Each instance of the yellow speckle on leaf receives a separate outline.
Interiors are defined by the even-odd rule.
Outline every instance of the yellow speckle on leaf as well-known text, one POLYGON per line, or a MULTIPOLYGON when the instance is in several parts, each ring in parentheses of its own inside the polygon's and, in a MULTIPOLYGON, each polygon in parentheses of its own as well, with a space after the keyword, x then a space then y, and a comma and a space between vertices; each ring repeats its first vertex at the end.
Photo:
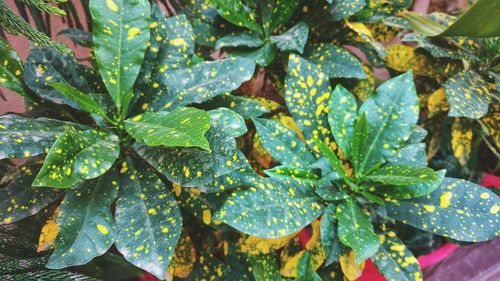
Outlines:
POLYGON ((498 205, 493 205, 490 209, 490 213, 494 215, 498 214, 498 213, 500 210, 500 206, 498 205))
POLYGON ((204 210, 203 211, 203 223, 204 223, 208 225, 210 224, 211 220, 211 211, 208 209, 204 210))
POLYGON ((182 38, 176 38, 171 40, 170 39, 170 44, 174 45, 172 46, 176 46, 179 47, 177 46, 187 45, 186 41, 182 38))
POLYGON ((99 224, 96 225, 96 226, 99 232, 105 235, 107 235, 109 232, 106 226, 99 224))
POLYGON ((444 192, 440 197, 440 206, 441 208, 445 208, 449 207, 451 203, 451 199, 453 195, 453 193, 449 192, 444 192))
POLYGON ((131 40, 135 37, 140 33, 140 29, 134 27, 129 29, 127 35, 128 33, 127 40, 131 40))
POLYGON ((423 205, 424 209, 428 212, 434 212, 435 210, 435 206, 431 205, 423 205))
POLYGON ((487 192, 483 192, 482 194, 481 192, 480 198, 483 199, 488 199, 490 198, 490 194, 487 192))
POLYGON ((109 9, 113 12, 117 12, 119 8, 113 1, 114 0, 106 0, 106 4, 109 9))
POLYGON ((148 214, 152 215, 156 215, 157 211, 155 210, 157 209, 151 208, 148 210, 148 214))

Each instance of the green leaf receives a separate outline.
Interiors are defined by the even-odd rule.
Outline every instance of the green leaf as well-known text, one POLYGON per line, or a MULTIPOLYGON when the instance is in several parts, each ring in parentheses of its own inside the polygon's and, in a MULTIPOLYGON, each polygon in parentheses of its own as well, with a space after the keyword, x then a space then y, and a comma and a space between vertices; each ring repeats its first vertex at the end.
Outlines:
POLYGON ((208 112, 214 122, 223 124, 228 127, 233 137, 239 137, 243 135, 247 132, 247 129, 245 121, 242 116, 235 112, 229 109, 225 108, 218 108, 208 112))
POLYGON ((384 276, 388 280, 408 281, 417 280, 423 280, 423 276, 418 262, 412 253, 396 235, 393 231, 389 231, 382 240, 382 244, 377 253, 372 259, 378 269, 384 276))
POLYGON ((300 230, 322 214, 323 207, 320 202, 316 199, 312 184, 305 182, 286 179, 263 178, 265 179, 256 179, 254 183, 248 188, 234 190, 221 208, 214 217, 214 219, 221 221, 244 233, 255 236, 265 238, 273 238, 285 236, 291 234, 300 230))
POLYGON ((364 151, 366 144, 368 140, 368 124, 365 112, 358 119, 354 127, 351 139, 351 161, 354 167, 356 177, 360 176, 360 166, 364 156, 364 151))
POLYGON ((477 119, 483 116, 487 113, 490 100, 488 84, 475 72, 471 70, 467 70, 448 79, 444 84, 446 98, 450 106, 450 110, 447 116, 454 117, 465 117, 473 119, 477 119))
POLYGON ((245 119, 262 116, 260 115, 271 112, 264 104, 256 99, 251 98, 242 96, 236 96, 229 94, 223 94, 218 96, 217 96, 203 104, 202 107, 207 110, 212 109, 216 109, 222 107, 227 108, 239 114, 245 119))
POLYGON ((396 186, 392 185, 373 185, 368 189, 372 192, 378 194, 386 198, 402 199, 406 199, 423 196, 427 195, 432 192, 441 185, 441 183, 445 176, 446 170, 442 170, 434 173, 438 180, 433 181, 414 184, 406 185, 400 185, 396 186))
POLYGON ((63 133, 65 125, 69 126, 76 125, 71 123, 47 118, 42 118, 32 119, 12 114, 8 114, 0 117, 0 159, 29 157, 34 156, 48 152, 52 144, 56 141, 57 137, 63 133))
POLYGON ((298 5, 300 1, 296 0, 259 0, 259 3, 263 17, 262 21, 266 34, 271 34, 274 30, 287 22, 292 16, 298 5))
POLYGON ((347 78, 366 79, 366 75, 363 69, 362 64, 356 57, 347 50, 339 46, 330 44, 320 43, 318 44, 309 46, 305 49, 304 56, 308 61, 315 65, 330 78, 347 78))
POLYGON ((7 41, 0 37, 0 56, 2 60, 0 64, 0 85, 17 93, 24 96, 25 94, 22 85, 23 64, 21 59, 17 53, 9 45, 7 41))
MULTIPOLYGON (((252 183, 255 179, 260 177, 251 167, 248 163, 246 165, 229 173, 220 176, 216 178, 212 182, 198 186, 194 187, 197 190, 206 193, 216 193, 226 191, 237 187, 241 187, 246 186, 252 183)), ((217 194, 218 197, 221 194, 217 194)))
POLYGON ((426 147, 425 143, 418 143, 414 144, 408 144, 401 148, 397 150, 397 152, 392 157, 388 159, 388 164, 393 165, 404 164, 408 165, 421 166, 426 166, 427 162, 426 147))
POLYGON ((270 41, 276 45, 279 50, 283 51, 294 51, 302 54, 305 45, 307 41, 309 30, 308 25, 304 22, 300 22, 288 30, 281 34, 276 36, 270 36, 270 41))
POLYGON ((458 36, 481 37, 495 37, 500 36, 500 28, 495 20, 497 15, 500 13, 500 6, 497 1, 478 0, 461 16, 454 23, 447 27, 443 26, 438 23, 431 20, 422 15, 410 12, 403 16, 415 30, 427 36, 458 36))
POLYGON ((259 65, 264 67, 269 65, 274 60, 276 55, 277 55, 277 50, 273 43, 268 42, 256 50, 252 49, 249 51, 243 51, 237 54, 240 57, 250 59, 254 61, 259 65))
POLYGON ((370 202, 380 205, 384 206, 385 204, 384 200, 378 196, 369 192, 365 192, 363 191, 359 193, 364 197, 364 198, 370 202))
POLYGON ((499 223, 500 201, 499 197, 495 194, 487 189, 480 186, 464 180, 449 178, 445 178, 440 186, 427 196, 408 200, 391 200, 391 202, 386 204, 388 216, 423 230, 461 241, 477 242, 489 240, 497 237, 500 233, 499 223))
MULTIPOLYGON (((287 75, 285 79, 285 100, 289 110, 299 128, 304 134, 307 144, 312 148, 314 139, 319 139, 329 144, 330 142, 330 129, 328 123, 328 102, 330 97, 331 91, 328 78, 316 67, 298 55, 290 54, 289 58, 287 75)), ((317 154, 317 146, 312 150, 317 154)))
POLYGON ((371 173, 366 176, 365 179, 372 181, 390 185, 408 185, 429 182, 437 181, 438 179, 435 173, 431 168, 423 167, 418 167, 411 165, 407 165, 402 164, 398 165, 385 165, 376 169, 371 173))
POLYGON ((184 14, 167 18, 165 22, 166 27, 162 30, 161 34, 165 39, 165 44, 160 45, 160 50, 158 54, 158 58, 157 67, 160 72, 170 70, 188 67, 194 53, 195 43, 195 36, 191 24, 184 14))
POLYGON ((161 92, 152 103, 150 110, 154 111, 163 110, 172 110, 181 106, 193 103, 202 103, 216 96, 236 89, 244 82, 252 78, 254 72, 255 66, 252 60, 236 57, 232 57, 223 60, 199 63, 190 68, 182 68, 166 72, 164 76, 160 77, 159 84, 164 85, 169 93, 161 92))
POLYGON ((27 86, 40 97, 58 104, 66 104, 78 109, 80 108, 77 103, 61 94, 59 91, 50 86, 50 84, 60 82, 68 84, 76 88, 81 91, 86 93, 90 92, 89 84, 83 75, 82 69, 78 64, 75 58, 72 54, 62 53, 55 48, 45 47, 31 49, 28 57, 25 62, 23 76, 24 81, 27 86))
POLYGON ((247 165, 247 161, 243 154, 237 149, 235 141, 230 130, 222 124, 217 123, 210 128, 206 134, 206 137, 210 145, 210 151, 188 148, 150 147, 135 143, 134 147, 137 153, 171 181, 187 187, 194 187, 199 186, 213 182, 219 177, 230 173, 247 165))
POLYGON ((308 169, 304 169, 282 165, 280 165, 263 171, 265 174, 271 177, 278 178, 292 178, 296 180, 311 181, 319 181, 320 177, 314 170, 308 169))
POLYGON ((341 253, 340 242, 336 232, 337 225, 337 221, 335 217, 336 206, 331 202, 326 208, 322 216, 320 228, 321 244, 324 250, 325 254, 325 267, 339 260, 341 253))
POLYGON ((109 0, 105 1, 91 0, 89 6, 92 18, 94 50, 101 75, 110 95, 118 108, 122 112, 126 113, 133 94, 132 87, 139 73, 146 49, 147 43, 150 37, 149 27, 150 25, 150 6, 149 1, 143 0, 126 1, 124 0, 109 0))
POLYGON ((100 256, 106 252, 113 244, 117 234, 111 210, 111 206, 115 199, 118 192, 118 176, 115 170, 109 170, 111 171, 96 179, 86 181, 81 183, 73 189, 67 191, 65 197, 60 206, 60 212, 57 218, 57 223, 60 229, 55 241, 55 250, 51 256, 47 264, 47 268, 56 269, 86 264, 96 257, 100 256))
POLYGON ((331 4, 330 9, 331 20, 338 21, 348 18, 353 15, 360 11, 366 4, 365 0, 326 0, 331 4))
POLYGON ((338 235, 341 243, 353 249, 355 256, 355 263, 359 264, 376 254, 380 245, 379 237, 373 232, 373 226, 370 220, 370 216, 365 213, 363 209, 361 209, 353 199, 350 198, 339 203, 336 210, 336 215, 338 222, 338 235))
POLYGON ((149 146, 157 146, 188 147, 199 147, 208 150, 210 146, 204 136, 210 127, 210 115, 205 111, 194 108, 179 108, 171 112, 147 112, 125 120, 125 128, 129 134, 137 140, 142 141, 149 146))
POLYGON ((121 168, 119 197, 116 203, 115 217, 118 234, 116 241, 116 246, 119 252, 131 263, 149 272, 160 279, 165 279, 170 261, 182 230, 182 217, 179 208, 170 188, 164 184, 156 174, 143 163, 129 158, 126 162, 123 162, 121 168))
POLYGON ((419 110, 417 97, 412 72, 410 71, 385 82, 378 87, 375 94, 366 100, 360 109, 360 114, 365 114, 368 121, 368 136, 366 145, 361 154, 362 158, 358 166, 358 173, 361 174, 372 166, 377 163, 383 162, 394 154, 393 150, 399 149, 402 143, 408 139, 417 122, 419 110))
POLYGON ((216 42, 215 49, 218 49, 226 47, 251 47, 249 48, 262 46, 265 42, 260 38, 259 34, 244 32, 229 35, 219 38, 216 42))
POLYGON ((329 105, 328 120, 330 127, 336 143, 342 150, 345 154, 350 154, 350 141, 351 141, 357 114, 357 108, 358 108, 356 99, 352 93, 339 84, 335 88, 330 99, 329 105))
POLYGON ((78 104, 80 108, 90 113, 94 113, 99 114, 104 116, 106 115, 104 111, 101 107, 92 97, 65 83, 57 82, 59 83, 53 83, 49 85, 57 90, 62 94, 72 100, 78 104))
POLYGON ((213 0, 212 2, 216 7, 219 14, 228 21, 238 26, 245 27, 249 29, 257 32, 262 34, 263 31, 259 24, 255 20, 256 15, 256 11, 255 11, 249 7, 244 5, 242 1, 238 0, 213 0))
POLYGON ((294 131, 286 127, 278 121, 260 118, 254 118, 253 121, 263 146, 271 155, 275 159, 281 163, 285 164, 292 167, 303 168, 315 162, 315 158, 309 151, 307 147, 298 137, 294 131))
POLYGON ((311 261, 311 254, 309 251, 305 251, 298 262, 297 267, 297 271, 295 281, 322 281, 322 279, 315 270, 313 265, 311 261))
POLYGON ((113 164, 119 155, 120 149, 118 136, 112 134, 99 131, 92 129, 85 131, 78 131, 73 127, 65 126, 65 132, 60 135, 52 146, 45 159, 44 164, 33 183, 34 186, 45 186, 57 188, 69 188, 83 180, 95 178, 105 173, 113 164))
POLYGON ((252 272, 254 277, 256 281, 281 281, 282 279, 280 272, 279 266, 276 260, 274 252, 269 254, 264 254, 253 256, 248 256, 248 260, 252 266, 252 272))
POLYGON ((319 150, 324 157, 329 161, 333 168, 335 172, 341 176, 344 180, 346 183, 350 183, 351 181, 347 175, 346 174, 342 165, 342 161, 338 158, 334 151, 327 145, 323 142, 316 140, 316 144, 319 150))
POLYGON ((32 187, 31 185, 37 173, 42 166, 39 164, 35 164, 27 163, 27 164, 17 167, 16 172, 12 177, 12 179, 5 187, 0 189, 0 224, 6 224, 13 223, 37 213, 57 199, 60 193, 53 189, 47 188, 40 188, 32 187))

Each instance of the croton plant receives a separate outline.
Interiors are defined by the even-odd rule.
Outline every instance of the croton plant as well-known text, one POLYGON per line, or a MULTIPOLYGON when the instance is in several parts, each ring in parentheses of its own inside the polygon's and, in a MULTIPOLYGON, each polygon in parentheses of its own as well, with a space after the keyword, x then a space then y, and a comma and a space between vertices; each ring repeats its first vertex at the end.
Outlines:
MULTIPOLYGON (((0 40, 0 85, 21 95, 26 103, 26 113, 0 116, 0 276, 6 280, 119 280, 147 272, 160 279, 197 280, 355 280, 369 259, 388 280, 422 280, 423 275, 415 256, 432 250, 443 240, 474 242, 490 240, 500 236, 500 200, 495 191, 459 178, 471 175, 471 171, 457 172, 454 165, 442 163, 442 155, 450 154, 463 166, 468 163, 473 135, 464 126, 478 119, 489 134, 482 137, 497 158, 498 106, 491 94, 498 86, 498 39, 430 38, 428 34, 408 33, 424 17, 403 13, 412 1, 281 1, 187 1, 178 15, 167 17, 155 1, 91 0, 88 4, 93 32, 78 31, 89 38, 92 54, 89 64, 80 64, 72 53, 46 46, 34 46, 24 62, 5 40, 0 40), (436 144, 450 142, 450 137, 436 138, 449 119, 444 113, 452 118, 451 151, 436 144), (387 66, 393 78, 376 82, 369 68, 387 66), (386 48, 380 43, 398 35, 418 45, 392 45, 386 48), (261 78, 265 72, 261 96, 250 95, 247 88, 261 78), (349 51, 355 47, 369 59, 363 63, 349 51), (435 93, 425 96, 421 92, 431 90, 435 93)), ((453 21, 442 15, 428 15, 425 19, 449 24, 453 21)))

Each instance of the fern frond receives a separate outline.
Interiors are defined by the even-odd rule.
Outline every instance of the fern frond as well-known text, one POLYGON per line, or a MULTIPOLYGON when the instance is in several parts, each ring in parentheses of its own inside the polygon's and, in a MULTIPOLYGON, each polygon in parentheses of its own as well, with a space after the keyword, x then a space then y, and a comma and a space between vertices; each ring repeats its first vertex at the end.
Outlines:
POLYGON ((17 0, 23 2, 41 11, 52 14, 57 15, 66 15, 65 11, 49 4, 43 0, 17 0))

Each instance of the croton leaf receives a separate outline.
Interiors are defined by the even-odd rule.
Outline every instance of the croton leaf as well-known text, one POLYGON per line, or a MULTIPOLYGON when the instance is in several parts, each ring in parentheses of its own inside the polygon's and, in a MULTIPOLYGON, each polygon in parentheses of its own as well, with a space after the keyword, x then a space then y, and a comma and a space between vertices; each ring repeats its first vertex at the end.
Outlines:
POLYGON ((212 2, 217 9, 218 13, 228 21, 238 26, 245 27, 249 29, 257 32, 262 34, 263 30, 257 22, 256 19, 256 11, 249 7, 245 5, 243 1, 237 0, 213 0, 212 2))
POLYGON ((229 109, 225 108, 219 108, 214 110, 209 111, 210 116, 214 123, 219 123, 223 124, 228 127, 234 138, 241 136, 247 132, 247 128, 244 120, 242 116, 235 112, 229 109))
POLYGON ((314 194, 313 187, 311 183, 289 179, 263 178, 265 179, 258 179, 248 188, 242 188, 234 190, 224 204, 215 215, 215 219, 224 222, 233 227, 247 234, 264 238, 274 238, 288 235, 298 231, 318 217, 322 214, 323 207, 314 194))
POLYGON ((189 21, 184 14, 167 18, 165 22, 166 27, 162 34, 165 38, 166 44, 160 45, 160 50, 158 56, 158 63, 157 68, 161 72, 189 66, 191 59, 191 55, 194 54, 194 49, 195 45, 193 29, 189 21))
POLYGON ((237 113, 241 116, 246 119, 254 117, 258 117, 266 113, 270 113, 270 109, 266 107, 263 103, 258 100, 247 97, 241 96, 236 96, 229 94, 223 94, 213 98, 207 102, 203 103, 202 107, 207 110, 212 109, 216 109, 222 107, 227 108, 237 113))
POLYGON ((12 114, 8 114, 0 117, 0 159, 28 157, 37 155, 48 152, 51 146, 56 140, 58 136, 64 132, 64 125, 69 126, 73 125, 72 123, 46 118, 42 118, 32 119, 12 114))
POLYGON ((339 46, 330 44, 320 43, 307 47, 305 50, 304 55, 307 60, 314 64, 329 77, 334 78, 349 78, 366 79, 366 75, 363 69, 361 62, 352 54, 347 50, 339 46))
POLYGON ((171 263, 169 266, 168 270, 170 274, 180 278, 186 278, 190 275, 193 270, 196 259, 196 253, 193 242, 191 240, 190 236, 184 232, 182 232, 173 255, 171 263))
POLYGON ((223 60, 199 63, 190 68, 183 68, 170 71, 160 78, 162 83, 168 89, 168 93, 161 93, 153 103, 151 109, 152 111, 163 110, 171 110, 183 105, 194 103, 201 103, 221 94, 232 91, 237 88, 244 82, 250 79, 253 75, 255 67, 255 63, 251 60, 237 57, 232 57, 223 60))
POLYGON ((18 54, 10 47, 7 41, 2 38, 0 40, 0 56, 3 60, 0 66, 0 85, 13 91, 19 94, 23 95, 25 94, 21 84, 23 71, 23 66, 22 61, 18 54))
POLYGON ((120 191, 116 206, 115 217, 118 234, 116 244, 118 251, 131 263, 149 272, 160 279, 165 279, 174 250, 182 231, 182 219, 179 207, 170 187, 166 186, 155 173, 142 162, 128 158, 126 162, 122 162, 120 172, 120 191))
POLYGON ((378 269, 384 276, 388 280, 403 280, 401 281, 423 280, 423 276, 418 262, 412 253, 396 235, 393 231, 389 231, 386 235, 382 234, 382 243, 376 255, 372 257, 372 261, 374 262, 378 269))
POLYGON ((268 66, 274 60, 277 53, 277 49, 274 44, 270 43, 272 42, 267 42, 267 43, 257 49, 252 49, 248 51, 243 51, 238 53, 238 56, 241 57, 253 60, 256 63, 261 66, 268 66))
POLYGON ((432 182, 438 180, 438 178, 435 173, 431 168, 400 164, 401 165, 385 165, 376 169, 372 172, 366 176, 366 179, 372 181, 390 185, 408 185, 421 183, 428 182, 432 182))
MULTIPOLYGON (((320 139, 328 144, 333 140, 330 140, 330 129, 328 123, 328 102, 330 97, 331 91, 328 78, 314 65, 299 56, 294 54, 290 54, 289 59, 287 75, 285 79, 285 100, 290 112, 301 131, 303 132, 307 142, 312 147, 314 139, 320 139)), ((317 155, 317 148, 314 149, 317 155)))
POLYGON ((271 33, 277 28, 286 23, 292 16, 298 5, 300 1, 296 0, 271 0, 273 1, 265 0, 259 0, 259 4, 263 15, 263 26, 267 33, 271 33))
POLYGON ((338 21, 347 18, 355 14, 361 10, 366 4, 365 0, 326 0, 331 4, 330 8, 331 20, 338 21))
POLYGON ((56 190, 48 188, 42 188, 32 187, 31 185, 37 173, 41 167, 41 164, 36 164, 28 163, 17 168, 16 173, 12 176, 12 180, 3 188, 0 189, 0 224, 9 224, 30 216, 37 213, 58 198, 59 194, 56 190))
POLYGON ((297 271, 295 281, 322 281, 322 279, 318 274, 314 268, 311 262, 311 254, 309 251, 305 251, 303 255, 301 257, 297 266, 297 271))
POLYGON ((57 219, 57 223, 60 229, 55 241, 55 250, 47 263, 47 267, 53 269, 59 269, 71 266, 82 265, 87 263, 95 257, 102 255, 112 246, 117 235, 111 210, 111 206, 115 199, 118 192, 118 176, 116 170, 113 169, 104 175, 96 179, 85 181, 79 184, 74 188, 67 191, 65 197, 60 206, 60 210, 57 219))
POLYGON ((260 35, 255 33, 241 32, 242 33, 228 35, 220 38, 216 41, 215 49, 218 49, 226 47, 258 47, 263 45, 264 41, 260 37, 260 35))
POLYGON ((358 105, 355 97, 349 91, 339 84, 335 88, 330 99, 328 117, 328 121, 337 145, 341 148, 344 153, 350 153, 350 140, 352 139, 352 135, 356 119, 358 105))
POLYGON ((208 150, 209 145, 204 135, 210 127, 210 115, 205 111, 194 108, 179 108, 171 112, 147 112, 125 120, 125 128, 129 134, 133 136, 136 140, 142 141, 149 146, 154 146, 189 147, 196 146, 208 150))
POLYGON ((321 153, 330 163, 336 173, 342 177, 345 181, 345 182, 350 183, 351 181, 344 170, 343 165, 342 167, 342 162, 337 156, 335 153, 329 146, 322 142, 316 139, 316 143, 318 148, 321 153))
POLYGON ((497 195, 485 188, 467 181, 451 178, 445 178, 437 189, 425 197, 421 197, 409 200, 391 200, 391 202, 386 204, 388 216, 418 228, 457 240, 475 242, 489 240, 497 237, 500 233, 499 224, 500 200, 497 195))
POLYGON ((393 150, 397 150, 405 141, 409 139, 411 133, 417 122, 419 110, 417 97, 412 72, 410 71, 385 82, 378 87, 375 94, 366 100, 360 109, 360 114, 365 114, 368 121, 368 138, 359 163, 354 163, 360 173, 377 163, 383 162, 394 154, 393 150))
POLYGON ((59 91, 50 86, 50 84, 58 82, 66 83, 74 87, 83 92, 89 92, 89 86, 80 69, 75 57, 71 54, 62 53, 54 48, 48 47, 32 48, 25 63, 23 77, 27 86, 42 98, 60 104, 66 104, 78 109, 79 107, 77 103, 61 94, 59 91))
POLYGON ((309 151, 306 145, 302 142, 294 131, 286 127, 278 121, 268 119, 254 118, 253 121, 255 125, 263 147, 270 153, 273 158, 282 163, 292 167, 302 168, 306 167, 315 162, 315 158, 309 151))
POLYGON ((387 53, 386 49, 375 39, 372 32, 364 23, 360 22, 351 22, 346 20, 345 22, 349 28, 356 32, 360 37, 364 41, 369 44, 361 44, 363 45, 355 44, 355 45, 362 49, 367 56, 369 60, 371 59, 373 64, 377 64, 376 62, 382 58, 386 57, 387 53), (374 58, 369 58, 372 57, 374 58))
POLYGON ((408 144, 398 150, 393 156, 389 158, 387 163, 393 165, 403 164, 410 165, 421 166, 425 166, 427 163, 426 151, 426 147, 425 143, 417 143, 415 144, 408 144))
POLYGON ((269 254, 251 255, 247 256, 249 261, 252 266, 252 272, 255 280, 260 281, 268 280, 271 281, 281 281, 282 279, 279 271, 279 267, 274 253, 269 254))
POLYGON ((488 84, 479 74, 471 70, 467 70, 448 79, 444 84, 446 96, 450 108, 448 116, 453 117, 465 117, 473 119, 477 119, 483 116, 487 113, 490 100, 488 84))
POLYGON ((336 210, 336 215, 338 222, 338 235, 341 243, 353 249, 355 256, 355 264, 359 264, 371 257, 377 252, 380 245, 379 237, 373 232, 373 226, 370 220, 370 216, 365 213, 364 211, 353 199, 349 198, 339 203, 336 210))
POLYGON ((228 174, 237 169, 241 168, 247 164, 245 156, 236 148, 236 144, 231 132, 222 124, 215 124, 206 132, 206 137, 210 146, 210 151, 189 148, 149 147, 137 143, 133 146, 138 153, 161 173, 166 176, 169 180, 182 186, 193 187, 199 186, 213 182, 219 177, 228 174))
POLYGON ((407 71, 411 69, 417 75, 431 76, 436 75, 432 65, 425 55, 415 52, 414 48, 406 45, 399 44, 395 44, 387 47, 388 54, 386 58, 387 66, 397 71, 403 72, 407 71))
POLYGON ((324 250, 325 254, 325 266, 329 265, 336 261, 338 261, 341 254, 340 242, 336 232, 337 225, 337 221, 335 217, 336 205, 331 202, 326 208, 322 216, 320 228, 321 238, 321 244, 324 250))
POLYGON ((368 140, 368 123, 365 112, 358 119, 354 127, 351 139, 351 161, 355 169, 356 176, 360 176, 360 164, 364 156, 364 149, 366 144, 368 140))
POLYGON ((92 17, 94 50, 101 75, 110 95, 118 108, 126 112, 132 97, 132 87, 139 73, 150 35, 149 29, 150 23, 150 6, 149 1, 143 0, 135 0, 131 1, 119 0, 113 0, 101 1, 93 0, 89 2, 89 7, 92 17))
POLYGON ((65 132, 60 135, 52 146, 45 159, 44 164, 33 183, 34 186, 45 186, 57 188, 69 188, 83 180, 95 178, 105 173, 113 164, 117 158, 120 151, 119 140, 117 136, 113 134, 91 129, 84 131, 79 131, 73 127, 65 126, 65 132))
POLYGON ((96 113, 102 115, 106 114, 99 104, 89 95, 82 92, 68 84, 64 83, 59 82, 55 83, 52 83, 49 85, 60 92, 60 93, 78 104, 80 108, 90 113, 96 113))
POLYGON ((320 177, 314 170, 308 169, 304 169, 298 168, 281 165, 263 171, 265 174, 271 177, 280 178, 292 178, 296 180, 315 181, 319 181, 320 177))
POLYGON ((309 30, 308 25, 304 22, 300 22, 288 30, 281 34, 276 36, 270 36, 270 41, 276 44, 277 48, 283 51, 294 51, 302 54, 305 45, 307 41, 309 30))
POLYGON ((374 193, 378 194, 386 198, 402 199, 406 199, 423 196, 427 195, 432 192, 441 185, 441 183, 445 176, 446 170, 442 170, 435 173, 437 180, 419 183, 407 185, 400 185, 396 186, 392 185, 376 185, 370 186, 369 190, 374 193))

